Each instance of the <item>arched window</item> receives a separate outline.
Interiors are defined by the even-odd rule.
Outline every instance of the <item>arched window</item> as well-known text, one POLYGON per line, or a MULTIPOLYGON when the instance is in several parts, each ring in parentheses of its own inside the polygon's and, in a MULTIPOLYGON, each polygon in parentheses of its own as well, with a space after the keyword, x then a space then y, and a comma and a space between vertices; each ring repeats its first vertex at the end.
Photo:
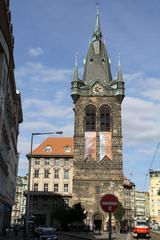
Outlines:
POLYGON ((89 106, 86 108, 85 115, 85 131, 95 131, 96 129, 96 110, 94 106, 89 106))
POLYGON ((106 106, 104 106, 100 109, 99 113, 100 121, 100 131, 110 131, 110 126, 111 128, 110 123, 110 111, 108 107, 106 106))

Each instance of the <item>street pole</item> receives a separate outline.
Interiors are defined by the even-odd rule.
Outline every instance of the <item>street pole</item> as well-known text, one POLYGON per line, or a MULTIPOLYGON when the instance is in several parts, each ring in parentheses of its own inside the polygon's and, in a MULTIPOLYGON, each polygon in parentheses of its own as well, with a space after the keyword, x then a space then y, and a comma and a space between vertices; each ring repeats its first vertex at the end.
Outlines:
POLYGON ((112 229, 111 220, 112 214, 113 213, 109 212, 109 240, 113 239, 111 238, 112 236, 111 237, 112 233, 112 229))
POLYGON ((30 212, 29 210, 30 208, 30 184, 31 168, 32 153, 33 145, 33 136, 36 134, 32 133, 31 136, 31 140, 30 153, 29 162, 28 177, 28 185, 27 200, 27 205, 26 220, 26 232, 28 232, 28 230, 29 222, 28 224, 30 212))
POLYGON ((28 174, 28 185, 27 200, 26 216, 26 232, 28 232, 29 221, 30 215, 30 185, 31 169, 32 154, 33 148, 33 137, 36 135, 42 135, 57 134, 63 134, 63 132, 62 131, 58 131, 56 132, 40 132, 32 133, 31 136, 30 154, 29 159, 28 157, 29 161, 28 174))

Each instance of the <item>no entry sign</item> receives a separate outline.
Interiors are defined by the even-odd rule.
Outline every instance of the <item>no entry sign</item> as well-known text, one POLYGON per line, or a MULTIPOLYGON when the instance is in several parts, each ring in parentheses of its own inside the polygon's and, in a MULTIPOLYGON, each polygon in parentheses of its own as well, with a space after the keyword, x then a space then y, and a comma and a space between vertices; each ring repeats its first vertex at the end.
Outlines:
POLYGON ((103 211, 110 213, 116 211, 116 210, 118 207, 119 203, 118 199, 115 195, 111 194, 108 194, 104 195, 101 199, 100 204, 103 211))

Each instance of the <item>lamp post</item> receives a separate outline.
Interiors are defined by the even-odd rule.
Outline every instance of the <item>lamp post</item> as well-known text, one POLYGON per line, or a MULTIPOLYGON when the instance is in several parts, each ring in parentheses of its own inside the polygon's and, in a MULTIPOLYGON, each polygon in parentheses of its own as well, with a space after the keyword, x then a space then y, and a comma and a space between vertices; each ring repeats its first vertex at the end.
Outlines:
POLYGON ((31 168, 32 153, 33 149, 33 142, 34 136, 41 135, 46 135, 63 134, 63 132, 62 131, 59 131, 55 132, 36 132, 31 134, 31 140, 30 151, 30 155, 28 159, 29 160, 28 175, 28 185, 27 200, 26 218, 26 232, 28 232, 29 220, 29 216, 30 200, 30 184, 31 168))

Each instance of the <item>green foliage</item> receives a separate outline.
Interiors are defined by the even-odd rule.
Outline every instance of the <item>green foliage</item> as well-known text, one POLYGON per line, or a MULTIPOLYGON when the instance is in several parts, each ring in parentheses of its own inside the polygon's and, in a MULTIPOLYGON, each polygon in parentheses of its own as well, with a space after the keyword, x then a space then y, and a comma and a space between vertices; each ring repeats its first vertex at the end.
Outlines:
POLYGON ((120 222, 122 221, 123 217, 125 214, 125 210, 120 202, 118 209, 114 212, 114 216, 117 221, 120 222))
POLYGON ((70 223, 77 222, 82 223, 85 218, 86 218, 86 214, 84 213, 84 209, 82 208, 80 203, 76 204, 71 208, 68 208, 60 207, 55 210, 55 217, 60 223, 63 228, 67 228, 67 225, 70 223))
POLYGON ((160 188, 157 193, 160 197, 160 188))
POLYGON ((76 221, 82 223, 80 222, 84 222, 82 221, 87 217, 85 213, 84 214, 84 210, 81 206, 81 203, 77 203, 79 204, 75 204, 73 207, 73 213, 75 220, 76 221))

